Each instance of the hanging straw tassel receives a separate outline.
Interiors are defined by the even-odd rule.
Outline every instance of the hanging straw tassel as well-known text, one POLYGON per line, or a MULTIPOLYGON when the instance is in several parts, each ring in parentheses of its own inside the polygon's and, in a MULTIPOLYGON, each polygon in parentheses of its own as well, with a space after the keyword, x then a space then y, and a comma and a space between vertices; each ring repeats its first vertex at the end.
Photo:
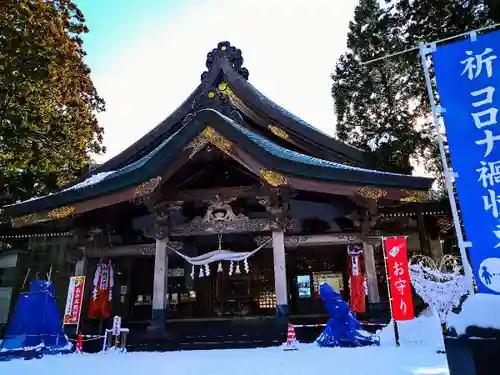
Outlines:
POLYGON ((244 268, 246 273, 248 274, 250 270, 249 269, 249 265, 248 260, 246 257, 244 260, 244 268))
POLYGON ((204 273, 203 266, 200 266, 199 277, 202 278, 205 276, 204 273))
POLYGON ((210 276, 210 269, 209 264, 205 264, 205 274, 207 277, 210 276))
POLYGON ((237 263, 235 273, 237 274, 241 274, 240 265, 241 264, 237 263))
POLYGON ((195 273, 195 267, 196 266, 192 265, 192 270, 190 275, 192 279, 194 279, 195 273))
POLYGON ((218 266, 217 272, 219 273, 223 272, 223 269, 221 261, 220 263, 219 261, 218 266))
POLYGON ((232 260, 230 263, 229 270, 229 275, 230 277, 233 273, 234 264, 232 260))

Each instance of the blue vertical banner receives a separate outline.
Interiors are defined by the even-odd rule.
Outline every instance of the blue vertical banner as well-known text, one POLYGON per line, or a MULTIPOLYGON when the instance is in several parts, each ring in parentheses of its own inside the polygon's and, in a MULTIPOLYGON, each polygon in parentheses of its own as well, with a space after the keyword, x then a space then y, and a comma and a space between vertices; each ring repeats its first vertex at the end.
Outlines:
POLYGON ((500 294, 500 126, 498 112, 500 108, 500 31, 495 31, 475 37, 439 46, 433 54, 433 60, 440 105, 444 110, 443 117, 450 151, 452 170, 459 175, 455 180, 458 198, 467 241, 472 243, 469 254, 479 293, 500 294))

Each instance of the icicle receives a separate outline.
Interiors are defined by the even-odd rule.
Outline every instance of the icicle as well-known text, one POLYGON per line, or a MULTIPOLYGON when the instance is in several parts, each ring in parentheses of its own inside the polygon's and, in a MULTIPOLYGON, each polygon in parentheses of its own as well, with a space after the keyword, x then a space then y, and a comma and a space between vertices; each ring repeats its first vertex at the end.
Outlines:
POLYGON ((235 271, 236 274, 241 274, 240 265, 241 264, 237 263, 235 271))
POLYGON ((250 270, 249 269, 249 265, 248 260, 246 257, 244 260, 244 268, 246 273, 248 274, 250 270))
POLYGON ((223 272, 223 269, 221 261, 220 263, 219 261, 218 266, 217 272, 219 273, 223 272))
POLYGON ((229 271, 229 275, 230 277, 233 273, 233 269, 234 265, 233 261, 230 262, 229 271))
POLYGON ((205 275, 208 277, 210 274, 210 269, 209 264, 205 264, 205 275))
POLYGON ((204 276, 203 266, 200 266, 199 277, 201 278, 205 277, 204 276))
POLYGON ((195 273, 195 267, 196 266, 192 265, 192 270, 190 275, 192 279, 194 279, 195 273))

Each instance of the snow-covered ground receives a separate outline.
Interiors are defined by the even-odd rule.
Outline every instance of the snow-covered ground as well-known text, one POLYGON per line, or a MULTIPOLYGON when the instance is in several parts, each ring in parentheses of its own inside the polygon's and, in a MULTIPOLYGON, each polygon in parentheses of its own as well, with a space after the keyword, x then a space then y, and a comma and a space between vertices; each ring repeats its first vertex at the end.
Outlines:
MULTIPOLYGON (((435 316, 430 308, 428 308, 417 318, 410 321, 398 321, 399 339, 401 346, 408 347, 424 347, 433 348, 436 350, 444 350, 444 342, 441 330, 439 319, 435 316)), ((395 339, 393 322, 377 333, 379 336, 381 341, 381 345, 385 347, 390 346, 395 346, 395 339)))
POLYGON ((392 323, 380 332, 381 347, 347 348, 320 348, 313 344, 299 344, 299 351, 284 351, 280 348, 242 349, 230 350, 186 351, 159 353, 135 353, 79 354, 47 356, 39 360, 15 360, 8 362, 0 362, 0 374, 17 375, 33 374, 44 375, 90 374, 95 373, 110 375, 147 374, 182 374, 223 375, 320 375, 324 374, 371 375, 449 375, 445 354, 438 354, 436 350, 444 348, 438 320, 428 311, 415 320, 406 322, 399 322, 401 347, 395 347, 393 327, 392 323))
POLYGON ((47 375, 90 374, 96 373, 109 375, 148 374, 183 374, 224 375, 297 375, 322 374, 374 375, 448 375, 445 355, 436 353, 433 349, 424 346, 380 347, 370 347, 350 349, 346 348, 323 349, 311 344, 299 345, 299 350, 285 352, 277 348, 200 351, 186 351, 159 353, 95 354, 47 356, 39 360, 18 360, 0 363, 0 374, 23 375, 28 374, 47 375))

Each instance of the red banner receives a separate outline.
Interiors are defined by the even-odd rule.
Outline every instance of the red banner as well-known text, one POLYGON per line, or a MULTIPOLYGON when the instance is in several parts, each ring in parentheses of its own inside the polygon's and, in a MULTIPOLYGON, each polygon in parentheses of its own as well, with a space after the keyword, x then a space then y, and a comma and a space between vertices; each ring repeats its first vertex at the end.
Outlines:
POLYGON ((114 284, 114 272, 112 262, 105 258, 97 265, 94 276, 92 297, 90 301, 88 316, 92 319, 109 319, 111 312, 111 304, 113 293, 112 295, 114 284))
POLYGON ((362 260, 363 250, 353 245, 349 245, 347 246, 349 262, 348 266, 350 285, 350 297, 349 301, 350 309, 353 312, 363 313, 366 311, 365 300, 365 277, 362 270, 362 260))
POLYGON ((83 297, 85 282, 85 276, 79 276, 77 277, 71 277, 69 284, 67 299, 63 323, 71 325, 72 324, 78 324, 80 319, 81 309, 83 297))
POLYGON ((394 321, 414 320, 414 315, 411 285, 409 274, 407 252, 406 237, 393 237, 384 239, 385 254, 388 278, 392 300, 392 313, 394 321))

